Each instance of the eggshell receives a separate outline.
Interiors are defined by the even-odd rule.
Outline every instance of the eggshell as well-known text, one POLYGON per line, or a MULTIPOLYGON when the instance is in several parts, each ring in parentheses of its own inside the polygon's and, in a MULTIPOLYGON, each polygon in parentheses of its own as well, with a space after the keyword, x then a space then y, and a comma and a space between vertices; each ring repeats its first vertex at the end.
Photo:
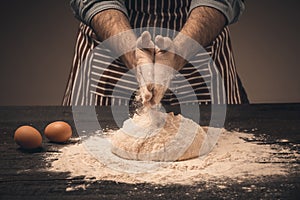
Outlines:
POLYGON ((72 135, 72 130, 71 126, 67 123, 62 121, 55 121, 57 122, 53 122, 46 126, 45 130, 44 131, 45 136, 51 141, 54 142, 66 142, 72 135))
POLYGON ((30 126, 21 126, 15 131, 14 138, 15 142, 20 146, 25 149, 34 149, 42 146, 42 137, 39 131, 34 128, 30 126))

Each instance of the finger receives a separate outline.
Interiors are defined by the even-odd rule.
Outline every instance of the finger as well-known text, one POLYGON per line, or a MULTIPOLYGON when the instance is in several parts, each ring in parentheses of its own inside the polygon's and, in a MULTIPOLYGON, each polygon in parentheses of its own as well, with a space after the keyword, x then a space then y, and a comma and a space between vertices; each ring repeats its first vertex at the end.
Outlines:
POLYGON ((173 43, 172 40, 168 37, 164 37, 160 35, 159 35, 155 37, 155 43, 157 47, 161 50, 168 50, 172 48, 173 47, 173 43))
POLYGON ((162 85, 156 84, 155 85, 153 89, 153 94, 151 100, 150 104, 151 103, 153 105, 158 105, 163 97, 167 89, 168 88, 162 85))
POLYGON ((151 39, 151 36, 149 32, 148 31, 144 31, 141 36, 142 40, 143 47, 144 46, 145 46, 150 43, 151 39))
POLYGON ((154 83, 148 83, 150 84, 146 84, 148 85, 146 86, 148 91, 152 92, 154 88, 154 83))
POLYGON ((154 48, 154 44, 152 40, 151 41, 151 36, 149 32, 148 31, 144 31, 141 35, 137 40, 137 48, 141 49, 145 49, 154 48))
POLYGON ((142 100, 142 104, 145 105, 146 105, 150 104, 150 100, 151 100, 153 96, 152 92, 152 88, 150 91, 148 87, 149 86, 142 86, 141 88, 140 86, 139 93, 140 99, 142 100))

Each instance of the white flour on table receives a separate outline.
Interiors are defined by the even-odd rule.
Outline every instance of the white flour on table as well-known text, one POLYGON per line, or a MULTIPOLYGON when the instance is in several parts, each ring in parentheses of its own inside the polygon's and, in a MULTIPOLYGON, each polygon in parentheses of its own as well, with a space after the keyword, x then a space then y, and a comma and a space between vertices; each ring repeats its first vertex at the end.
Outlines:
MULTIPOLYGON (((183 184, 187 185, 196 183, 202 181, 213 179, 221 179, 225 178, 236 179, 240 181, 246 180, 250 178, 273 175, 284 175, 288 173, 288 169, 286 160, 278 155, 285 153, 293 154, 294 158, 290 159, 299 159, 299 154, 291 152, 289 149, 284 149, 282 146, 265 144, 261 142, 255 142, 255 138, 252 134, 237 132, 230 132, 226 131, 220 135, 217 145, 206 157, 184 161, 164 163, 155 167, 153 171, 148 172, 141 170, 141 173, 132 173, 127 171, 130 166, 130 160, 125 162, 125 170, 121 171, 123 162, 119 163, 113 160, 106 160, 104 153, 110 151, 99 148, 98 153, 103 151, 103 160, 101 160, 101 153, 97 156, 91 154, 82 141, 75 144, 70 144, 61 149, 59 153, 49 155, 45 158, 51 165, 48 170, 52 172, 69 172, 70 178, 80 176, 84 176, 86 181, 109 180, 118 182, 133 183, 173 184, 183 184)), ((92 136, 86 140, 96 144, 101 136, 92 136)), ((140 166, 133 164, 133 171, 135 171, 134 167, 140 166)))

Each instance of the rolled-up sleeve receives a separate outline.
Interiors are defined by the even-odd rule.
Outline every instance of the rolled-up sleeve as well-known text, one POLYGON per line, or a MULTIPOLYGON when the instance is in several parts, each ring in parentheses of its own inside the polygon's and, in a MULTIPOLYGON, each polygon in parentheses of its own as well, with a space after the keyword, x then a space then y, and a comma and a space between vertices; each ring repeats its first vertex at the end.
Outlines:
POLYGON ((191 3, 190 8, 190 12, 195 8, 201 6, 206 6, 214 8, 218 10, 222 13, 223 13, 227 20, 227 24, 231 24, 237 21, 243 12, 245 8, 245 6, 243 0, 192 0, 191 3))
POLYGON ((98 13, 104 10, 110 9, 114 9, 118 10, 122 12, 126 15, 128 15, 124 0, 71 0, 70 3, 71 7, 76 18, 77 18, 89 26, 91 23, 92 18, 98 13))

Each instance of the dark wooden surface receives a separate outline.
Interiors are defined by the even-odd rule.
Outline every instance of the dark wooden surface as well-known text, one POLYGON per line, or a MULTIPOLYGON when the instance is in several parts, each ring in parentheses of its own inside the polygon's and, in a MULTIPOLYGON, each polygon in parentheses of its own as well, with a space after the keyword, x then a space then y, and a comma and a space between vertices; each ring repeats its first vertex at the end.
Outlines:
MULTIPOLYGON (((262 177, 241 182, 236 182, 229 180, 219 180, 207 182, 200 182, 192 186, 184 186, 175 184, 166 186, 147 184, 133 184, 119 183, 108 181, 93 181, 85 190, 81 189, 73 191, 66 191, 67 187, 80 185, 84 182, 83 177, 68 178, 68 173, 41 172, 40 169, 46 168, 47 163, 41 158, 59 151, 63 146, 58 144, 50 143, 46 140, 43 140, 43 148, 38 151, 32 152, 27 152, 20 149, 13 141, 13 135, 14 131, 18 126, 26 124, 31 124, 41 131, 49 123, 53 121, 60 120, 68 121, 73 127, 76 136, 76 131, 74 125, 72 111, 70 107, 55 107, 51 106, 39 107, 32 107, 0 107, 0 194, 0 199, 147 199, 151 198, 164 199, 300 199, 300 176, 299 178, 300 162, 299 160, 289 164, 293 166, 291 173, 287 176, 276 176, 262 177), (226 188, 217 187, 221 182, 226 188), (244 189, 256 185, 249 191, 244 189)), ((299 153, 300 135, 300 104, 266 104, 264 105, 236 105, 228 106, 225 127, 229 130, 235 130, 253 133, 264 138, 264 142, 272 144, 276 143, 290 148, 299 153), (279 142, 284 139, 285 142, 279 142)), ((112 128, 117 128, 107 107, 98 107, 97 111, 100 122, 112 128)), ((203 117, 199 123, 204 125, 208 123, 210 115, 208 105, 201 108, 203 117)))

